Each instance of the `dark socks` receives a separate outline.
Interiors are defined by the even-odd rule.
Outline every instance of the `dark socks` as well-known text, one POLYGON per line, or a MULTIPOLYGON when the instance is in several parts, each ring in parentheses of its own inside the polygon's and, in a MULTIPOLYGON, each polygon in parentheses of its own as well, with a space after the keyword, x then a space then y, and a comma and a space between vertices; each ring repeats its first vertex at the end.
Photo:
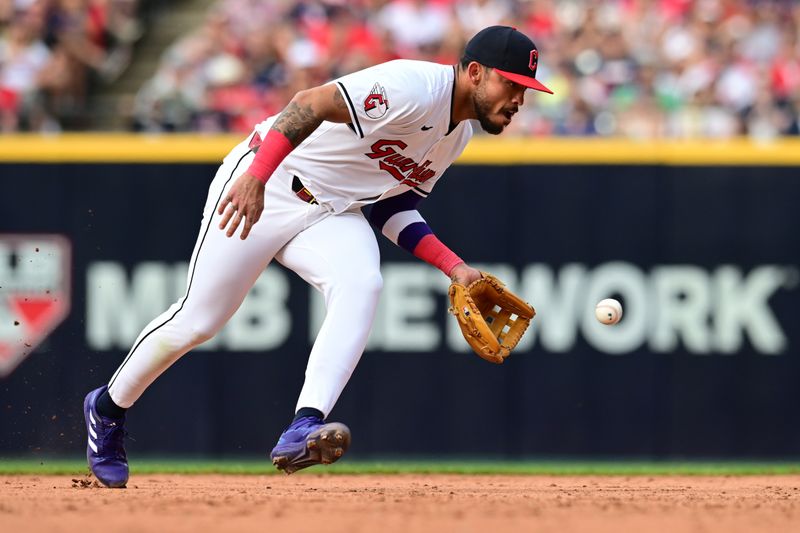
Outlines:
POLYGON ((97 413, 104 417, 118 419, 124 416, 127 409, 120 407, 114 403, 107 390, 97 399, 96 406, 97 413))
POLYGON ((317 409, 308 407, 304 407, 299 409, 296 414, 294 418, 293 422, 299 419, 299 418, 312 416, 320 418, 320 419, 324 419, 323 413, 317 409))

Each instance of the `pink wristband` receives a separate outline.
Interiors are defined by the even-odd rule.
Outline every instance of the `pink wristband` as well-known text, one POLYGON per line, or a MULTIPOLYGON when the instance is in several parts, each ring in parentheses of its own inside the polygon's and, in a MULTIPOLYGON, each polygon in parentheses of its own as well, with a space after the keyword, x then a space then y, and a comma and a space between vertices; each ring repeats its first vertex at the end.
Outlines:
POLYGON ((413 254, 417 257, 440 269, 443 273, 449 277, 454 267, 464 261, 445 245, 433 234, 426 234, 419 242, 414 249, 413 254))
POLYGON ((277 167, 294 148, 288 138, 280 132, 276 130, 270 129, 262 143, 250 146, 258 148, 255 157, 247 171, 247 173, 259 179, 262 183, 266 183, 277 167))

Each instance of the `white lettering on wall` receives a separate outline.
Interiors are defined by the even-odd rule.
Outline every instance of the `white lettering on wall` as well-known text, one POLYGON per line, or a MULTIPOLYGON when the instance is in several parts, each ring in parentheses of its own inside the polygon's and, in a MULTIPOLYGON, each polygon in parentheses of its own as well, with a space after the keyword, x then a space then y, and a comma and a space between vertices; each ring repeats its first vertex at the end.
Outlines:
MULTIPOLYGON (((122 264, 111 262, 96 262, 87 269, 87 299, 86 333, 88 345, 95 350, 129 349, 143 328, 182 297, 185 292, 188 265, 184 263, 170 264, 159 262, 145 262, 134 266, 129 276, 122 264)), ((237 311, 218 335, 196 349, 224 349, 237 351, 268 350, 282 346, 291 332, 292 320, 286 305, 289 297, 289 283, 285 272, 277 268, 271 268, 262 273, 237 311)))
MULTIPOLYGON (((475 265, 496 275, 535 306, 537 315, 517 351, 525 351, 537 347, 552 354, 570 352, 581 338, 599 353, 624 354, 644 349, 662 354, 681 349, 693 354, 736 353, 747 343, 760 354, 779 354, 788 350, 788 339, 769 302, 778 291, 796 290, 797 268, 764 264, 746 272, 734 265, 723 265, 711 270, 695 265, 659 265, 646 270, 632 263, 617 261, 591 267, 576 262, 555 269, 547 264, 530 264, 518 271, 508 264, 475 265), (594 319, 594 304, 605 297, 621 298, 625 309, 623 320, 613 327, 603 326, 594 319)), ((92 264, 87 271, 87 302, 86 333, 90 347, 97 350, 128 349, 144 326, 183 296, 187 264, 140 263, 128 271, 120 263, 100 262, 92 264)), ((446 315, 448 280, 436 270, 422 263, 387 263, 382 266, 384 288, 367 349, 375 351, 405 352, 470 351, 453 319, 446 315)), ((201 347, 254 352, 280 348, 290 335, 293 321, 287 306, 291 293, 287 273, 282 268, 271 267, 259 278, 243 304, 219 335, 201 347)), ((326 313, 322 296, 310 287, 307 294, 293 296, 308 299, 308 343, 312 344, 326 313)), ((303 315, 293 322, 305 324, 303 315)))

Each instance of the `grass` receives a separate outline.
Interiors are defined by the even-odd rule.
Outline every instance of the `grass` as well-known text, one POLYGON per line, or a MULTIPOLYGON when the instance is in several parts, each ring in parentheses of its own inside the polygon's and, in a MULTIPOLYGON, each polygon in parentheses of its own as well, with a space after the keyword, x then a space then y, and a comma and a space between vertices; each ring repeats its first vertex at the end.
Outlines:
MULTIPOLYGON (((389 461, 344 461, 324 469, 316 468, 301 472, 315 474, 456 474, 471 475, 486 474, 509 475, 612 475, 635 476, 692 475, 771 475, 800 474, 800 462, 756 462, 744 461, 686 462, 531 460, 509 461, 455 460, 393 460, 389 461)), ((220 474, 263 475, 280 473, 264 459, 224 460, 204 460, 174 459, 164 460, 144 459, 134 461, 131 465, 131 474, 220 474)), ((81 476, 88 472, 85 460, 57 459, 0 458, 0 475, 70 475, 81 476)))

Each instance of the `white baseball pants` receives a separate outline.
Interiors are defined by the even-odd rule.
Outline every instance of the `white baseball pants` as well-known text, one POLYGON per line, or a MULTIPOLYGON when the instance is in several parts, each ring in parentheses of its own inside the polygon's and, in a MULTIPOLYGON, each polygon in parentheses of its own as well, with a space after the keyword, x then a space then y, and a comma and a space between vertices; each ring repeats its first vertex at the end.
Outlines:
POLYGON ((266 185, 264 213, 244 241, 239 238, 241 227, 231 239, 218 227, 221 216, 217 214, 217 207, 224 193, 251 163, 253 156, 244 140, 225 158, 210 187, 200 231, 190 262, 186 294, 166 311, 147 325, 110 381, 109 393, 116 405, 129 408, 153 381, 180 357, 218 332, 235 312, 260 274, 274 258, 324 294, 327 314, 310 354, 304 384, 296 406, 316 408, 328 416, 361 357, 373 321, 382 284, 379 266, 379 251, 372 228, 359 210, 337 214, 330 213, 325 207, 304 202, 291 191, 292 176, 279 168, 266 185))

